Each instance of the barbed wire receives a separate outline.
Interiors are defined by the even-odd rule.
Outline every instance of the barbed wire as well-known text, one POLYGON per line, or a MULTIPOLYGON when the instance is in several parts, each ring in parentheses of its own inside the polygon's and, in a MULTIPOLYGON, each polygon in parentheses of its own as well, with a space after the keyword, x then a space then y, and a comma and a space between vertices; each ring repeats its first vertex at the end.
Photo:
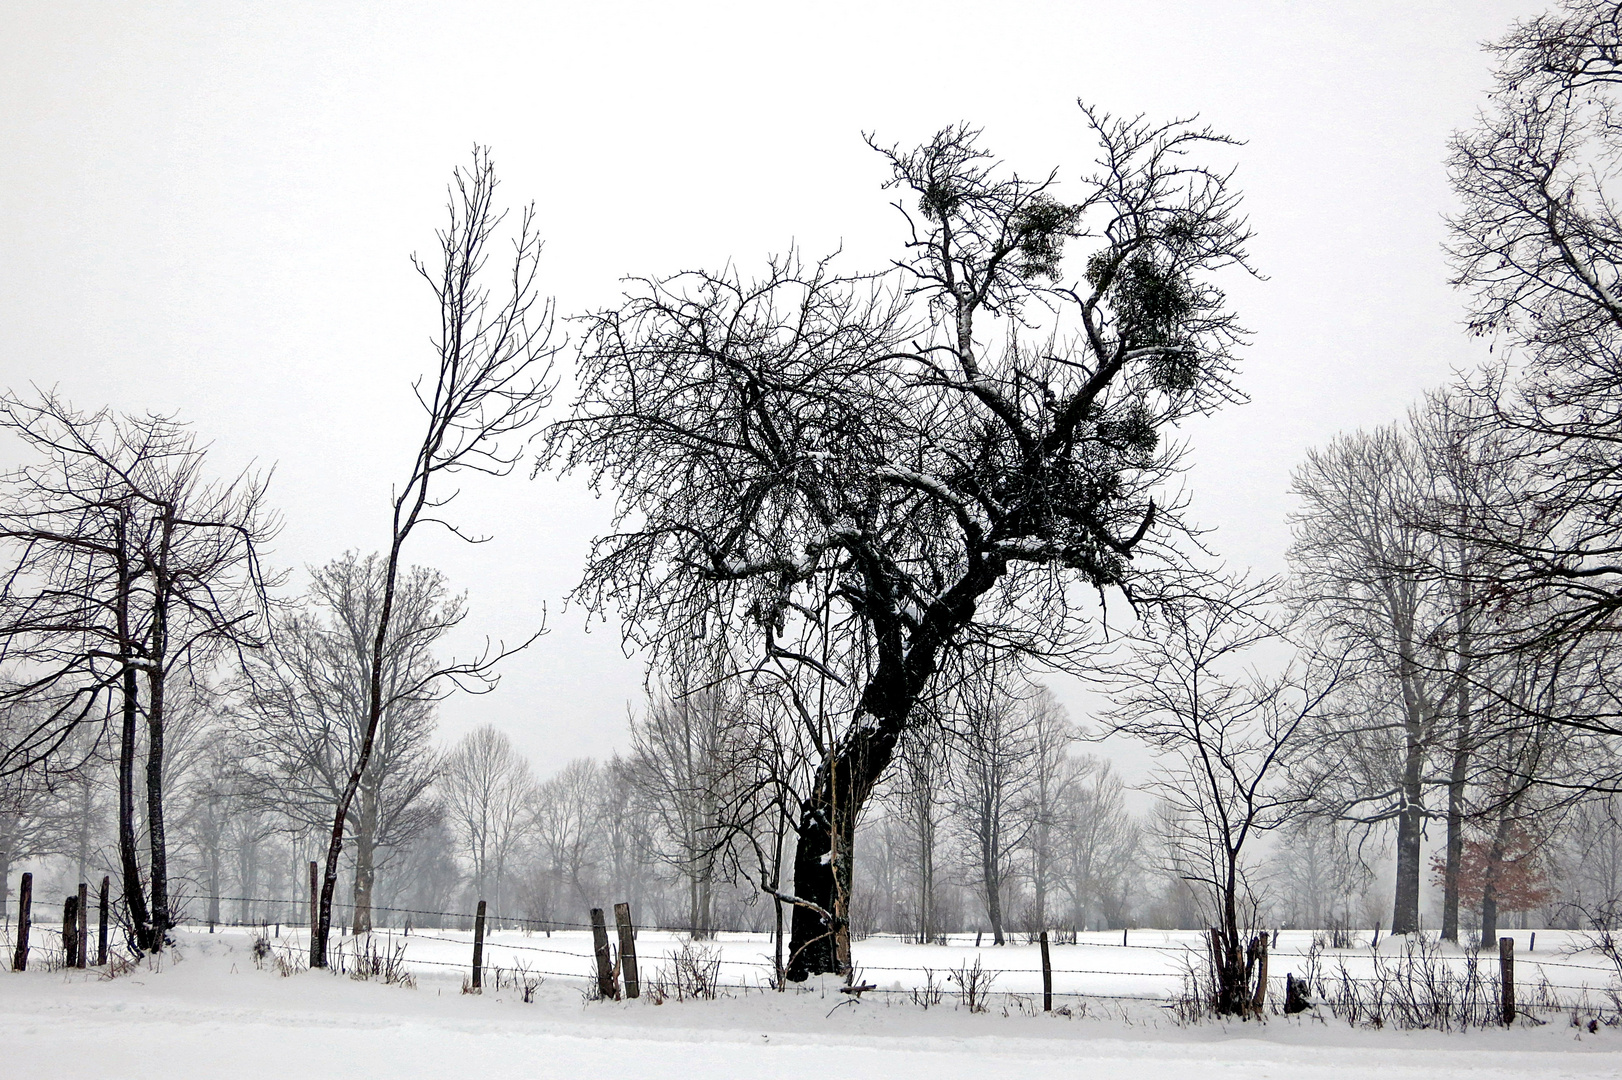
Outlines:
MULTIPOLYGON (((1101 948, 1149 951, 1177 956, 1185 966, 1182 971, 1153 971, 1076 968, 1049 968, 1049 975, 1076 975, 1187 979, 1195 977, 1194 964, 1205 962, 1206 948, 1186 943, 1139 944, 1081 940, 1079 936, 1057 947, 1101 948)), ((1549 983, 1541 968, 1562 968, 1609 976, 1608 967, 1536 959, 1528 954, 1517 958, 1523 965, 1538 968, 1538 988, 1584 992, 1605 991, 1606 986, 1549 983)), ((594 924, 493 913, 486 909, 485 917, 488 922, 516 924, 527 932, 595 929, 594 924)), ((1402 954, 1381 954, 1373 944, 1323 951, 1270 951, 1269 959, 1323 959, 1343 961, 1348 953, 1366 953, 1375 961, 1400 959, 1402 954)), ((567 957, 589 963, 595 960, 595 953, 500 941, 486 936, 485 948, 567 957)), ((426 916, 476 921, 476 912, 412 908, 375 904, 367 905, 373 912, 426 916)), ((856 964, 857 971, 922 975, 927 979, 937 974, 954 975, 959 969, 945 967, 856 964)), ((1339 971, 1318 973, 1318 981, 1378 984, 1414 976, 1400 974, 1351 975, 1341 963, 1339 971)), ((213 899, 223 903, 247 903, 308 908, 309 898, 221 896, 213 899)), ((1068 990, 1052 992, 1054 996, 1166 1002, 1167 995, 1108 994, 1068 990)), ((451 931, 470 935, 465 938, 443 937, 406 926, 401 937, 469 947, 472 943, 471 931, 451 931)), ((1041 967, 978 968, 978 973, 989 978, 1040 975, 1041 967)), ((763 968, 772 965, 771 958, 747 961, 712 955, 703 962, 730 967, 763 968)), ((401 962, 467 970, 472 964, 401 956, 401 962)), ((693 927, 657 925, 636 926, 636 932, 694 934, 693 927)), ((522 968, 529 973, 589 981, 597 977, 591 972, 561 972, 522 968)), ((1473 955, 1439 958, 1451 972, 1473 955)), ((913 944, 912 935, 876 934, 867 938, 886 938, 913 944)), ((914 994, 918 989, 874 988, 872 992, 914 994)), ((748 984, 716 984, 723 989, 756 989, 748 984)), ((699 933, 763 933, 706 928, 699 933)), ((334 901, 332 907, 353 911, 357 904, 334 901)), ((1016 996, 1037 991, 993 991, 1016 996)), ((945 934, 947 948, 968 948, 953 944, 945 934)), ((380 932, 394 936, 395 928, 382 928, 380 932)), ((501 970, 501 965, 486 963, 485 968, 501 970)), ((190 919, 201 924, 205 919, 190 919)))

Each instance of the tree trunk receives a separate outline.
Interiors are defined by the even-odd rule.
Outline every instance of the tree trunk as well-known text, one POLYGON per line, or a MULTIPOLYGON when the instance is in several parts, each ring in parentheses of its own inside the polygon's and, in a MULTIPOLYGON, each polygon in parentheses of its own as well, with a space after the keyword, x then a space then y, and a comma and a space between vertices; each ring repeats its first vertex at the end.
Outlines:
POLYGON ((207 852, 208 897, 207 920, 211 929, 220 923, 221 919, 220 895, 221 891, 221 874, 223 859, 223 838, 217 833, 212 839, 207 852))
POLYGON ((814 795, 802 802, 794 865, 794 895, 821 910, 815 910, 803 903, 793 906, 787 978, 801 982, 811 974, 840 973, 836 937, 849 933, 837 917, 837 897, 849 887, 849 869, 834 864, 832 837, 836 829, 841 835, 840 850, 850 852, 854 833, 850 814, 836 810, 828 792, 827 765, 820 769, 814 795))
POLYGON ((1454 680, 1454 709, 1456 718, 1448 785, 1447 829, 1445 858, 1442 939, 1456 943, 1459 939, 1459 896, 1458 879, 1463 850, 1463 821, 1466 781, 1473 737, 1472 699, 1469 680, 1473 614, 1471 610, 1472 592, 1466 579, 1460 602, 1459 630, 1457 639, 1458 665, 1454 680))
POLYGON ((171 926, 167 890, 166 835, 163 799, 164 740, 163 679, 159 672, 149 674, 148 737, 146 770, 151 916, 150 950, 161 951, 171 926))
POLYGON ((150 919, 139 865, 135 827, 134 772, 135 747, 137 735, 138 687, 137 673, 133 666, 126 666, 122 678, 123 702, 118 775, 119 797, 119 848, 124 898, 129 915, 130 943, 132 950, 138 954, 149 950, 151 942, 150 919))
POLYGON ((375 880, 375 855, 378 808, 378 794, 374 787, 364 784, 359 793, 358 819, 354 839, 356 865, 355 869, 352 932, 357 935, 371 932, 372 926, 372 897, 375 880))
POLYGON ((1420 882, 1422 873, 1421 856, 1421 837, 1423 822, 1423 793, 1422 786, 1423 744, 1413 726, 1409 724, 1405 763, 1402 781, 1402 806, 1398 820, 1397 855, 1395 899, 1391 933, 1405 934, 1418 931, 1420 882))
MULTIPOLYGON (((935 931, 934 887, 934 852, 933 821, 926 816, 921 830, 920 841, 920 884, 919 909, 920 945, 932 942, 935 931)), ((925 814, 929 813, 926 805, 925 814)))
POLYGON ((153 572, 152 622, 149 628, 147 725, 148 737, 146 769, 151 910, 151 947, 153 951, 162 950, 172 925, 167 888, 167 843, 164 804, 164 775, 167 654, 167 604, 170 597, 167 559, 172 542, 176 518, 171 504, 164 507, 161 545, 153 572))
POLYGON ((1247 988, 1247 974, 1243 950, 1241 946, 1237 914, 1237 897, 1238 879, 1236 854, 1228 852, 1225 883, 1221 891, 1221 923, 1214 948, 1217 966, 1217 992, 1216 1011, 1221 1015, 1243 1015, 1248 1009, 1250 998, 1247 988))
POLYGON ((982 875, 986 892, 986 909, 993 933, 993 942, 997 947, 1005 944, 1001 898, 1000 853, 997 832, 997 823, 993 815, 988 815, 984 823, 985 833, 982 843, 982 875))
POLYGON ((788 978, 799 982, 813 974, 843 974, 842 958, 849 957, 849 932, 846 912, 851 888, 855 825, 863 805, 894 754, 900 720, 870 728, 856 725, 838 750, 818 768, 809 797, 802 802, 794 867, 794 893, 801 902, 793 907, 788 978))
POLYGON ((802 801, 795 860, 794 893, 799 902, 794 905, 788 977, 800 982, 812 974, 845 972, 840 959, 849 960, 849 935, 845 913, 851 888, 855 825, 866 801, 893 758, 901 733, 915 702, 935 674, 938 655, 959 628, 972 619, 977 600, 999 580, 1007 566, 999 559, 985 559, 936 603, 906 654, 890 631, 880 634, 877 666, 862 693, 850 730, 829 752, 817 769, 807 798, 802 801))
POLYGON ((242 886, 242 896, 238 903, 238 919, 241 924, 248 925, 253 923, 253 910, 251 897, 255 896, 257 888, 258 852, 258 841, 251 836, 247 836, 238 849, 238 879, 242 886))
POLYGON ((1501 812, 1489 853, 1483 887, 1481 914, 1481 934, 1480 939, 1482 949, 1498 947, 1498 896, 1497 883, 1509 829, 1509 815, 1501 812))
POLYGON ((1047 928, 1046 906, 1048 887, 1048 838, 1046 826, 1041 826, 1038 830, 1036 849, 1033 854, 1033 905, 1034 925, 1030 929, 1037 933, 1047 928))
POLYGON ((1444 881, 1442 939, 1456 943, 1459 939, 1459 875, 1464 843, 1463 826, 1466 779, 1469 753, 1462 745, 1454 748, 1447 792, 1446 850, 1444 869, 1444 881))

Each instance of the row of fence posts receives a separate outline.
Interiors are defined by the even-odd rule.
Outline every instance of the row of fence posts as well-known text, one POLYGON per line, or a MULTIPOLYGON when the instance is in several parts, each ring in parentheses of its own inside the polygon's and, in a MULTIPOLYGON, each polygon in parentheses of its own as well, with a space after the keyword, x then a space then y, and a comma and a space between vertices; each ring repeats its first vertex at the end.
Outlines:
MULTIPOLYGON (((603 909, 594 907, 590 911, 598 990, 603 999, 620 999, 620 981, 623 977, 624 997, 634 999, 640 997, 640 979, 635 944, 636 934, 628 903, 617 903, 614 908, 619 949, 617 957, 610 945, 603 909)), ((487 902, 481 899, 476 907, 472 957, 471 990, 481 991, 484 983, 484 941, 486 932, 487 902)))
POLYGON ((635 945, 635 930, 628 903, 617 903, 614 908, 619 949, 617 959, 609 943, 604 912, 601 908, 590 908, 590 913, 599 995, 605 999, 620 999, 619 981, 623 977, 626 998, 634 999, 640 996, 640 980, 635 945))
MULTIPOLYGON (((1514 976, 1514 937, 1503 936, 1499 938, 1500 1002, 1501 1021, 1506 1026, 1513 1023, 1517 1015, 1514 976)), ((1255 954, 1256 985, 1251 1006, 1258 1015, 1265 1009, 1268 966, 1268 934, 1264 932, 1253 939, 1251 947, 1255 954)), ((1298 997, 1296 987, 1300 985, 1291 973, 1286 980, 1286 1013, 1308 1008, 1304 991, 1298 997)), ((1220 929, 1213 927, 1210 931, 1210 959, 1212 967, 1213 993, 1216 993, 1217 968, 1222 947, 1220 929)), ((1050 1000, 1049 990, 1050 982, 1045 932, 1043 938, 1044 998, 1050 1000)), ((1535 934, 1531 942, 1535 948, 1535 934)))
MULTIPOLYGON (((88 884, 81 882, 76 894, 68 896, 64 901, 62 931, 62 941, 65 967, 83 969, 89 966, 88 914, 89 910, 88 884)), ((30 933, 32 926, 33 874, 24 872, 20 883, 16 943, 12 961, 12 970, 21 972, 27 970, 30 933)), ((110 879, 104 875, 100 888, 96 967, 107 964, 108 934, 108 902, 110 879)))
MULTIPOLYGON (((641 992, 635 944, 635 930, 628 903, 617 903, 614 908, 619 948, 617 958, 610 945, 603 909, 594 907, 590 911, 599 994, 606 999, 619 999, 621 977, 626 998, 637 999, 641 992)), ((86 969, 88 958, 88 884, 80 882, 77 893, 65 898, 62 934, 65 967, 86 969)), ((32 873, 23 873, 19 889, 18 924, 12 970, 27 970, 32 904, 32 873)), ((1514 978, 1514 937, 1499 937, 1499 954, 1502 1022, 1508 1026, 1516 1017, 1514 978)), ((483 953, 487 906, 485 900, 479 900, 475 918, 471 985, 474 990, 483 989, 483 953)), ((1268 935, 1264 933, 1255 938, 1257 974, 1253 1005, 1257 1012, 1264 1010, 1267 980, 1268 935)), ((97 967, 107 964, 109 877, 104 876, 100 886, 97 967)), ((1052 1012, 1052 973, 1048 931, 1039 933, 1044 1011, 1052 1012)), ((317 863, 309 863, 310 905, 312 939, 318 914, 319 890, 317 863)), ((1220 951, 1220 930, 1210 929, 1213 976, 1220 951)))

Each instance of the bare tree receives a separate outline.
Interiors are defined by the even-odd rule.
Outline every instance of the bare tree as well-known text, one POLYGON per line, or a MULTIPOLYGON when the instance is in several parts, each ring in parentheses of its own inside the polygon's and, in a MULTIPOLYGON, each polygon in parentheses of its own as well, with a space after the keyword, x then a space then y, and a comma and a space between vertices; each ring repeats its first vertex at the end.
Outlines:
POLYGON ((737 772, 737 740, 746 723, 738 696, 715 688, 692 687, 683 680, 652 698, 642 716, 633 720, 631 730, 637 782, 657 821, 656 849, 662 859, 682 876, 688 891, 688 926, 694 937, 707 937, 713 932, 712 894, 729 835, 721 808, 734 802, 729 786, 742 778, 737 772))
POLYGON ((599 769, 599 805, 596 817, 601 837, 605 883, 611 895, 629 902, 635 911, 641 911, 656 887, 655 825, 653 809, 643 795, 639 785, 635 761, 615 752, 599 769))
MULTIPOLYGON (((64 754, 60 758, 54 755, 33 763, 27 768, 0 774, 0 925, 7 919, 11 871, 13 866, 39 856, 57 853, 61 846, 61 815, 57 813, 72 787, 83 785, 90 790, 88 782, 76 774, 87 771, 82 754, 75 758, 64 754)), ((37 723, 24 707, 14 705, 0 712, 0 736, 9 746, 37 723)))
POLYGON ((948 806, 963 847, 963 864, 981 897, 996 945, 1005 945, 1005 909, 1019 853, 1032 823, 1019 812, 1026 802, 1035 759, 1039 752, 1023 697, 1033 692, 1018 674, 993 663, 975 663, 968 669, 953 690, 936 705, 948 734, 949 768, 947 775, 948 806))
POLYGON ((934 723, 914 725, 903 738, 899 752, 900 766, 896 787, 898 812, 904 821, 906 841, 899 854, 912 872, 917 939, 920 944, 932 943, 943 930, 938 913, 939 892, 937 862, 945 822, 947 759, 940 728, 934 723))
POLYGON ((1070 758, 1070 775, 1061 785, 1057 813, 1057 883, 1069 903, 1073 922, 1083 925, 1094 912, 1107 928, 1124 927, 1133 905, 1132 892, 1138 881, 1143 844, 1140 826, 1125 804, 1124 784, 1107 760, 1092 755, 1070 758))
POLYGON ((1312 790, 1330 813, 1368 825, 1395 820, 1397 835, 1396 897, 1390 931, 1409 934, 1418 928, 1427 765, 1447 684, 1438 647, 1448 621, 1455 616, 1440 583, 1422 571, 1431 562, 1435 536, 1417 521, 1416 509, 1425 483, 1421 453, 1396 425, 1336 438, 1326 450, 1312 450, 1294 475, 1293 489, 1303 506, 1291 519, 1295 536, 1290 555, 1296 592, 1319 634, 1340 653, 1358 661, 1360 678, 1343 683, 1343 707, 1317 731, 1324 749, 1303 789, 1312 790))
POLYGON ((1331 684, 1310 685, 1293 670, 1268 679, 1247 667, 1262 646, 1279 643, 1279 634, 1265 619, 1271 585, 1234 584, 1226 595, 1197 598, 1135 645, 1133 659, 1117 667, 1110 721, 1118 731, 1142 738, 1161 755, 1153 785, 1180 827, 1172 838, 1176 872, 1203 891, 1218 936, 1216 1011, 1237 1016, 1250 1011, 1257 949, 1245 932, 1254 928, 1255 901, 1247 880, 1248 846, 1258 835, 1281 825, 1299 800, 1282 782, 1292 741, 1304 720, 1320 705, 1331 684))
MULTIPOLYGON (((1453 138, 1448 168, 1462 208, 1451 220, 1455 282, 1470 293, 1472 329, 1510 345, 1510 358, 1465 384, 1504 432, 1527 472, 1518 497, 1501 505, 1499 519, 1480 532, 1503 566, 1495 585, 1501 593, 1547 598, 1542 617, 1497 634, 1497 647, 1566 648, 1592 636, 1615 642, 1622 603, 1622 482, 1615 465, 1622 432, 1622 217, 1618 214, 1613 163, 1622 143, 1617 120, 1617 92, 1622 83, 1622 8, 1613 0, 1565 0, 1548 13, 1519 22, 1491 50, 1497 60, 1496 85, 1476 125, 1453 138)), ((1622 714, 1603 699, 1573 713, 1535 719, 1606 733, 1622 732, 1622 714)))
POLYGON ((445 814, 472 869, 472 882, 477 898, 494 900, 497 913, 508 912, 508 876, 535 812, 536 786, 528 761, 515 751, 508 736, 489 725, 484 725, 463 736, 445 758, 438 781, 445 814))
POLYGON ((1070 803, 1069 789, 1079 778, 1077 763, 1070 753, 1077 734, 1064 709, 1046 687, 1037 686, 1024 705, 1029 736, 1029 764, 1024 799, 1018 810, 1024 821, 1025 845, 1032 898, 1024 929, 1033 934, 1049 928, 1050 898, 1057 885, 1062 848, 1063 808, 1070 803))
MULTIPOLYGON (((332 903, 348 816, 370 760, 378 729, 389 703, 383 675, 404 545, 420 523, 441 524, 457 536, 468 537, 441 515, 455 493, 440 489, 453 475, 468 471, 497 475, 509 473, 523 449, 508 445, 531 425, 550 399, 552 308, 535 290, 540 248, 532 205, 521 212, 510 272, 496 301, 483 283, 489 245, 505 216, 494 204, 496 180, 489 150, 477 147, 470 167, 453 173, 446 228, 439 232, 438 263, 414 262, 439 306, 440 326, 434 342, 439 365, 431 380, 419 380, 414 389, 428 421, 405 482, 394 491, 390 537, 382 574, 382 595, 373 632, 365 724, 353 768, 341 791, 328 839, 318 916, 310 944, 312 966, 325 966, 332 903)), ((450 664, 429 674, 423 686, 445 680, 464 690, 484 692, 494 688, 498 661, 533 642, 543 630, 513 649, 500 648, 467 662, 450 664)))
POLYGON ((1269 876, 1276 888, 1273 909, 1284 925, 1315 930, 1350 927, 1354 907, 1373 876, 1359 855, 1348 824, 1325 817, 1302 814, 1293 818, 1281 831, 1269 868, 1269 876))
POLYGON ((542 870, 550 880, 553 902, 560 902, 566 897, 578 911, 601 905, 595 895, 597 884, 595 817, 600 800, 599 768, 589 757, 571 761, 555 775, 542 782, 538 788, 535 811, 535 832, 545 864, 542 870))
POLYGON ((0 534, 10 558, 0 605, 0 663, 21 664, 28 676, 4 688, 4 700, 45 702, 40 719, 19 741, 0 750, 0 770, 20 768, 57 748, 81 722, 106 718, 116 702, 119 719, 119 837, 125 899, 136 949, 161 950, 171 921, 165 803, 169 696, 225 653, 258 647, 265 625, 267 583, 258 554, 276 526, 264 505, 265 481, 246 473, 225 484, 204 476, 205 450, 182 424, 162 416, 116 417, 106 411, 84 415, 47 393, 33 404, 11 395, 0 398, 0 423, 45 460, 10 472, 0 484, 0 534), (144 783, 150 901, 144 892, 136 847, 134 781, 138 726, 145 737, 144 783))
POLYGON ((1248 234, 1229 175, 1194 158, 1229 151, 1230 140, 1184 122, 1161 126, 1082 110, 1102 156, 1071 202, 1060 201, 1056 173, 1031 181, 996 165, 968 126, 949 127, 915 150, 879 148, 907 202, 903 255, 886 275, 839 275, 828 261, 775 260, 757 281, 728 270, 636 282, 625 303, 587 319, 572 415, 553 428, 547 461, 583 470, 618 497, 618 530, 597 542, 576 597, 596 607, 617 603, 628 638, 657 654, 695 640, 757 664, 798 666, 838 685, 851 704, 828 732, 816 732, 817 778, 800 810, 794 872, 791 977, 845 970, 848 945, 841 909, 848 897, 855 824, 947 654, 974 641, 1066 662, 1088 643, 1095 610, 1077 602, 1072 583, 1122 590, 1145 603, 1181 565, 1179 498, 1163 485, 1179 471, 1181 446, 1160 436, 1179 420, 1238 398, 1228 379, 1241 333, 1212 272, 1244 264, 1248 234), (1075 277, 1063 257, 1067 242, 1086 239, 1092 248, 1075 277))
MULTIPOLYGON (((354 772, 369 726, 368 698, 374 659, 372 635, 384 597, 383 562, 377 555, 348 554, 310 571, 311 582, 304 600, 279 612, 271 644, 250 660, 235 693, 236 733, 242 750, 235 779, 253 807, 283 815, 301 832, 324 831, 354 772)), ((380 854, 407 843, 428 824, 427 792, 437 765, 431 743, 441 691, 433 677, 441 668, 432 650, 465 616, 464 598, 449 594, 443 575, 432 568, 412 567, 399 576, 380 676, 386 706, 372 732, 372 748, 344 825, 354 845, 353 931, 360 934, 372 929, 372 897, 380 854)))

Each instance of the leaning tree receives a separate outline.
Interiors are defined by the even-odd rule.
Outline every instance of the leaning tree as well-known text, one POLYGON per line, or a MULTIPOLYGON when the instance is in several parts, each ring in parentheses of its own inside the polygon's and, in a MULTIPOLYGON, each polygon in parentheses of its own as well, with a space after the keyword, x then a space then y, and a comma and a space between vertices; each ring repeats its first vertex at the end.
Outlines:
POLYGON ((882 148, 906 227, 897 260, 881 274, 842 274, 830 260, 775 259, 753 280, 731 268, 638 280, 620 305, 585 319, 573 411, 552 428, 546 461, 581 471, 617 498, 615 531, 596 540, 576 599, 621 611, 626 636, 659 663, 667 652, 707 642, 745 670, 778 676, 808 728, 815 777, 799 809, 793 886, 790 978, 845 969, 854 826, 923 698, 959 650, 969 645, 1080 665, 1111 591, 1142 605, 1184 572, 1182 500, 1166 483, 1179 474, 1183 445, 1162 435, 1177 422, 1239 398, 1229 379, 1243 334, 1213 273, 1246 269, 1247 228, 1229 172, 1201 160, 1232 153, 1233 141, 1188 121, 1158 125, 1081 110, 1101 149, 1097 169, 1063 199, 1057 172, 1029 180, 994 161, 968 126, 947 127, 917 149, 882 148))

